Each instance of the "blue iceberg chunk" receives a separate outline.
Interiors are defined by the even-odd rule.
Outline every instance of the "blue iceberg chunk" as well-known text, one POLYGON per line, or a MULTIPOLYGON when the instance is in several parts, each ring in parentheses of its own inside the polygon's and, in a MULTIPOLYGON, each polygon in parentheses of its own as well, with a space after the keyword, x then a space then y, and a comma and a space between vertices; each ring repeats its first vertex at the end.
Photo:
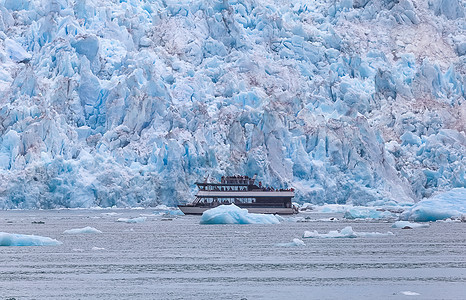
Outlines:
POLYGON ((33 235, 16 234, 12 234, 3 232, 0 232, 0 246, 42 246, 59 245, 63 243, 51 238, 33 235))
POLYGON ((466 214, 466 188, 456 188, 449 191, 438 194, 430 198, 425 199, 417 203, 401 215, 403 220, 410 220, 420 222, 426 222, 440 220, 455 217, 459 217, 463 214, 466 214))
POLYGON ((242 209, 233 204, 229 205, 221 205, 215 208, 205 211, 201 217, 200 224, 276 224, 280 223, 279 219, 273 215, 259 214, 249 213, 246 209, 242 209))

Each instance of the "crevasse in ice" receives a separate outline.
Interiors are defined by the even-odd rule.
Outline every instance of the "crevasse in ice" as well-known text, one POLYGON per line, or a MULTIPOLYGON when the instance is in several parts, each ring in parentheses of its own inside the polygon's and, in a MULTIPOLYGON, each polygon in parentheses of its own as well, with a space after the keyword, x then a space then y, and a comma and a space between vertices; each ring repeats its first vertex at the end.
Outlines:
POLYGON ((172 205, 192 199, 195 181, 209 175, 214 178, 234 174, 257 175, 265 185, 297 189, 297 202, 365 205, 375 201, 408 202, 430 196, 437 191, 466 186, 465 85, 466 38, 465 34, 464 1, 455 0, 351 1, 267 1, 263 0, 185 1, 83 1, 61 0, 26 1, 6 0, 0 3, 0 208, 109 207, 172 205))

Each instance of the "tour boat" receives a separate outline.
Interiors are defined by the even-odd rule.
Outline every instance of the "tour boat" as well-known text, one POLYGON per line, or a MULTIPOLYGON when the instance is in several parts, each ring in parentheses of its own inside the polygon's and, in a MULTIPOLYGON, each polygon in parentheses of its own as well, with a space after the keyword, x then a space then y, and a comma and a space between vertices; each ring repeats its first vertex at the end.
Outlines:
POLYGON ((222 205, 234 204, 239 207, 247 209, 251 213, 279 214, 281 215, 290 214, 294 214, 298 212, 297 208, 293 206, 292 201, 294 194, 294 189, 276 189, 269 187, 262 186, 262 183, 255 184, 256 176, 250 178, 247 176, 228 176, 222 177, 220 183, 197 182, 195 183, 199 190, 194 201, 185 205, 178 205, 179 209, 186 215, 199 215, 209 209, 222 205))

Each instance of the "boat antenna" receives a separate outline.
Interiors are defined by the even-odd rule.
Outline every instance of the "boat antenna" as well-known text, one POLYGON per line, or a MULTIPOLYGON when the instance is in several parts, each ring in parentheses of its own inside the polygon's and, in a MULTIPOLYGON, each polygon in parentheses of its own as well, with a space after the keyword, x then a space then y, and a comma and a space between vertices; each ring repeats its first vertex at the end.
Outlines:
POLYGON ((204 178, 204 183, 207 183, 208 179, 210 175, 211 174, 207 175, 205 179, 204 178))

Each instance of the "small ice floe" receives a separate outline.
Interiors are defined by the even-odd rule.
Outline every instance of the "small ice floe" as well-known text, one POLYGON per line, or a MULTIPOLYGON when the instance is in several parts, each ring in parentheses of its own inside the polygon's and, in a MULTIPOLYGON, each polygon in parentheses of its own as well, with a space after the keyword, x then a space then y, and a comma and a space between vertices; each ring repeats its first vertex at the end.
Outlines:
POLYGON ((354 208, 347 209, 344 214, 344 218, 349 219, 387 219, 395 217, 396 216, 389 211, 385 210, 386 211, 379 210, 375 208, 363 207, 352 207, 354 208))
POLYGON ((51 238, 33 235, 13 234, 2 232, 0 232, 0 246, 45 246, 58 245, 62 244, 61 242, 51 238))
POLYGON ((104 249, 106 248, 97 247, 92 247, 91 250, 96 251, 106 250, 104 249))
POLYGON ((456 219, 448 218, 444 220, 438 220, 435 222, 444 223, 457 223, 466 222, 462 220, 464 219, 456 219))
POLYGON ((276 244, 276 246, 283 247, 290 247, 305 246, 305 243, 301 240, 297 238, 294 238, 292 242, 286 243, 280 243, 276 244))
POLYGON ((122 215, 122 213, 110 212, 108 213, 101 213, 101 215, 108 216, 113 216, 122 215))
POLYGON ((74 229, 66 230, 62 233, 66 234, 91 234, 102 233, 102 231, 98 230, 95 228, 87 226, 87 227, 82 228, 78 228, 74 229))
POLYGON ((368 237, 374 237, 391 236, 394 234, 391 232, 384 233, 374 232, 354 232, 351 226, 347 226, 340 231, 336 230, 325 234, 320 234, 316 231, 305 231, 303 235, 303 238, 347 238, 368 237))
POLYGON ((157 215, 164 215, 168 214, 172 216, 181 216, 185 214, 182 211, 176 207, 169 207, 165 205, 159 205, 154 208, 155 209, 154 214, 157 215))
POLYGON ((407 296, 419 296, 420 294, 416 292, 408 291, 401 291, 400 293, 407 296))
POLYGON ((390 227, 395 228, 407 229, 422 228, 427 228, 431 225, 427 224, 413 223, 406 221, 397 221, 390 227))
POLYGON ((229 205, 221 205, 215 208, 210 209, 204 212, 201 217, 200 224, 276 224, 280 223, 279 219, 274 215, 259 214, 249 213, 246 209, 242 209, 233 204, 229 205))
POLYGON ((141 223, 146 221, 147 217, 139 217, 135 218, 121 218, 117 219, 117 222, 134 223, 141 223))
POLYGON ((314 210, 319 213, 343 213, 352 207, 351 205, 333 204, 325 204, 323 205, 314 207, 314 210))
POLYGON ((45 222, 43 221, 32 221, 31 224, 45 224, 45 222))

